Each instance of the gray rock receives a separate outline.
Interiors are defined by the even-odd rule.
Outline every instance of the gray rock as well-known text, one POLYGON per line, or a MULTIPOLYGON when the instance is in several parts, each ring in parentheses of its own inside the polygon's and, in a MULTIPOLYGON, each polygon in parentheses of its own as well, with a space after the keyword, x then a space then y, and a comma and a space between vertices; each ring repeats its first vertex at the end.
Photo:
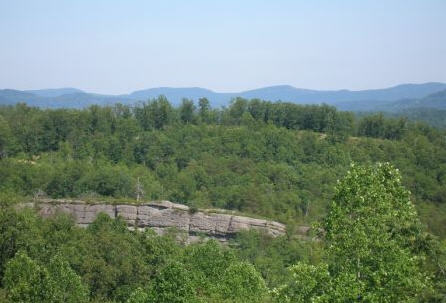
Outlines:
POLYGON ((192 213, 189 229, 190 232, 195 233, 203 233, 207 234, 212 235, 226 236, 228 234, 229 226, 231 219, 231 215, 221 214, 208 214, 201 212, 197 212, 193 214, 192 213))
POLYGON ((127 224, 131 226, 135 226, 136 224, 138 209, 136 206, 130 205, 117 205, 116 208, 116 212, 117 216, 121 216, 127 223, 127 224))
MULTIPOLYGON (((78 225, 84 227, 93 222, 99 213, 104 213, 113 218, 119 216, 123 218, 131 229, 143 230, 147 228, 151 228, 158 234, 163 234, 169 229, 174 229, 182 233, 187 236, 186 242, 190 243, 198 241, 204 236, 217 239, 222 242, 226 242, 230 238, 242 231, 255 229, 274 237, 285 234, 286 229, 284 225, 277 222, 266 220, 233 215, 222 210, 220 214, 217 210, 208 211, 206 210, 200 210, 192 213, 187 206, 166 201, 157 201, 145 203, 138 205, 128 205, 124 204, 114 205, 102 203, 89 204, 78 200, 61 200, 43 199, 30 203, 22 204, 28 207, 32 205, 36 208, 40 215, 44 217, 49 217, 60 213, 64 213, 72 215, 78 225)), ((301 227, 302 232, 306 231, 306 227, 301 227)))

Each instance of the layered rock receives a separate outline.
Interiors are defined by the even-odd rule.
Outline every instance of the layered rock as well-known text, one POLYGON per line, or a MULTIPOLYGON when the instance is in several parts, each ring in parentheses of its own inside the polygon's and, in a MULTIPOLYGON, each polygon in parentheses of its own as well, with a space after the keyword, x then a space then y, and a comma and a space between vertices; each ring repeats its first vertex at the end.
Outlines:
POLYGON ((93 204, 77 200, 63 200, 41 199, 28 205, 35 207, 41 216, 46 217, 52 216, 58 213, 64 213, 72 215, 76 223, 81 226, 86 226, 94 221, 99 213, 104 213, 113 218, 120 217, 127 222, 129 228, 133 228, 142 229, 151 228, 160 234, 165 233, 168 229, 173 228, 187 235, 187 241, 190 242, 197 240, 200 235, 217 239, 223 242, 242 231, 254 229, 274 237, 285 234, 286 229, 284 224, 272 221, 228 214, 223 210, 205 210, 193 211, 187 206, 166 201, 160 201, 144 203, 137 205, 120 204, 116 205, 106 204, 101 203, 93 204))

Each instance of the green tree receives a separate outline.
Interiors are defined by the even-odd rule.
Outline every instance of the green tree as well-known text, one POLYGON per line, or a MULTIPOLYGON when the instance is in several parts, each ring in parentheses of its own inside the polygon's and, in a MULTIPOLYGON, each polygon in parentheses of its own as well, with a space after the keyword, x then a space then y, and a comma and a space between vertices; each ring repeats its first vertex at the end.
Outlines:
POLYGON ((207 123, 209 123, 210 113, 210 104, 208 100, 208 99, 203 97, 199 99, 199 116, 202 122, 207 123))
POLYGON ((138 238, 128 229, 125 221, 120 218, 116 219, 111 219, 108 215, 101 213, 92 224, 87 227, 85 236, 81 238, 65 249, 65 255, 70 262, 73 268, 82 275, 83 280, 88 286, 92 297, 103 301, 108 298, 118 301, 125 301, 133 290, 138 287, 147 283, 149 276, 149 266, 144 262, 146 254, 138 238))
POLYGON ((132 292, 130 296, 127 300, 126 303, 148 303, 149 301, 149 297, 147 293, 142 289, 140 288, 138 288, 132 292))
POLYGON ((34 303, 47 302, 51 291, 48 286, 47 282, 48 276, 48 272, 45 268, 41 266, 35 261, 28 257, 25 252, 22 251, 17 253, 15 257, 8 262, 3 279, 3 285, 7 292, 7 297, 13 302, 34 303))
POLYGON ((139 106, 134 109, 136 118, 144 130, 161 129, 173 121, 173 116, 174 112, 171 105, 165 96, 161 95, 161 96, 146 103, 143 103, 139 106))
POLYGON ((321 301, 326 298, 329 291, 330 279, 330 275, 327 264, 321 264, 317 266, 307 264, 302 261, 291 267, 290 270, 292 274, 292 281, 287 285, 272 291, 273 298, 274 298, 279 302, 291 302, 295 303, 316 302, 321 301))
POLYGON ((46 302, 63 303, 65 302, 70 303, 79 303, 88 301, 88 293, 86 287, 82 283, 81 278, 73 271, 68 263, 63 259, 61 255, 55 255, 50 261, 48 268, 49 274, 47 280, 47 284, 50 291, 48 301, 46 302))
POLYGON ((160 129, 172 122, 173 118, 173 109, 171 105, 165 96, 159 96, 156 102, 157 105, 156 108, 154 120, 155 124, 155 128, 160 129))
POLYGON ((32 259, 23 251, 19 251, 7 264, 3 279, 3 284, 7 292, 8 298, 13 302, 38 302, 61 303, 65 302, 72 303, 88 302, 88 293, 79 276, 72 270, 67 262, 59 255, 55 255, 50 261, 48 267, 42 266, 36 261, 32 259))
POLYGON ((379 164, 373 167, 352 166, 346 177, 339 183, 335 190, 335 196, 328 215, 324 221, 325 239, 328 249, 327 253, 331 267, 332 274, 336 278, 347 273, 353 285, 357 285, 360 292, 359 296, 368 301, 381 301, 394 302, 409 301, 420 295, 429 284, 429 280, 426 274, 421 271, 423 256, 418 254, 415 250, 421 237, 421 229, 416 210, 410 199, 410 193, 402 186, 400 172, 389 164, 379 164))
POLYGON ((154 302, 165 303, 180 303, 191 302, 194 297, 194 290, 191 275, 185 267, 184 265, 176 261, 172 261, 164 266, 156 276, 153 282, 151 293, 154 302))
POLYGON ((231 100, 231 104, 228 110, 229 112, 229 116, 231 120, 231 123, 238 124, 240 124, 243 114, 247 109, 248 104, 247 100, 239 97, 235 98, 236 99, 231 100))
POLYGON ((310 300, 318 302, 350 302, 360 300, 367 302, 416 302, 430 286, 429 275, 423 271, 424 253, 422 249, 424 240, 415 208, 411 202, 409 192, 402 186, 400 173, 389 164, 379 164, 371 167, 352 166, 346 177, 336 186, 334 198, 329 212, 322 225, 329 272, 329 279, 324 270, 299 264, 295 269, 293 282, 277 291, 282 301, 286 302, 287 294, 296 294, 299 302, 310 300), (312 284, 318 285, 315 293, 313 288, 298 295, 295 290, 307 277, 309 272, 316 272, 315 277, 320 276, 325 281, 313 281, 312 284), (325 294, 321 295, 320 287, 324 289, 325 294))
POLYGON ((4 116, 0 115, 0 159, 7 156, 11 147, 13 138, 10 128, 7 122, 3 117, 4 116))
MULTIPOLYGON (((17 212, 10 206, 1 205, 0 210, 0 276, 3 276, 4 272, 9 260, 15 256, 19 250, 39 246, 41 243, 40 231, 38 226, 40 222, 34 213, 28 209, 24 209, 19 212, 17 212)), ((0 203, 3 204, 4 202, 1 198, 0 203)))
POLYGON ((267 289, 264 281, 259 272, 254 267, 252 264, 241 262, 232 262, 222 274, 221 289, 223 298, 228 299, 233 302, 262 302, 266 294, 267 289))
POLYGON ((180 113, 180 118, 183 123, 191 123, 194 121, 195 117, 195 106, 192 100, 187 99, 183 99, 182 102, 182 103, 179 109, 180 113))

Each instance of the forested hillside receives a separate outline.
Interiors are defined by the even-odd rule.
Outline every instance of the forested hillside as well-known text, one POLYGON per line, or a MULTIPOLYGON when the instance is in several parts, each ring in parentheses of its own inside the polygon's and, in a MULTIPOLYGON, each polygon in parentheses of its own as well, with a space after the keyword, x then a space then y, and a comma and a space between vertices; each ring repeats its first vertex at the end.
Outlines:
MULTIPOLYGON (((88 287, 90 298, 123 302, 132 296, 146 299, 131 302, 145 302, 151 298, 156 302, 196 302, 196 297, 205 302, 259 302, 258 294, 264 294, 267 301, 276 296, 279 301, 295 296, 294 290, 299 281, 290 282, 286 267, 301 261, 317 264, 320 258, 319 242, 303 243, 293 238, 293 227, 302 223, 311 224, 327 216, 330 201, 360 194, 366 196, 371 206, 374 198, 362 189, 341 196, 338 181, 346 176, 352 162, 366 167, 378 162, 390 162, 400 171, 403 184, 411 192, 410 197, 421 217, 422 226, 408 209, 401 211, 410 213, 410 223, 397 227, 396 236, 417 225, 417 236, 426 230, 443 239, 446 233, 446 132, 429 126, 377 114, 356 118, 352 113, 339 111, 330 106, 300 105, 235 98, 228 108, 212 109, 207 99, 200 99, 197 104, 187 98, 176 109, 162 96, 133 107, 118 105, 106 107, 93 106, 82 110, 67 109, 47 110, 29 107, 24 104, 0 108, 0 200, 4 202, 23 201, 36 196, 63 197, 77 197, 87 200, 124 201, 135 204, 137 194, 143 195, 143 200, 165 199, 188 205, 192 208, 226 208, 246 214, 278 220, 288 225, 289 236, 271 240, 254 233, 239 236, 233 248, 222 248, 211 243, 194 245, 184 248, 170 239, 129 232, 120 222, 102 218, 86 230, 77 229, 69 219, 42 220, 26 212, 18 214, 11 210, 2 210, 1 273, 5 275, 3 285, 9 297, 21 277, 12 273, 23 266, 35 267, 51 280, 52 275, 64 275, 60 271, 68 271, 80 297, 85 301, 88 287), (212 281, 212 272, 222 272, 221 281, 212 281), (266 287, 272 289, 287 282, 286 286, 269 295, 266 287), (180 285, 180 299, 168 296, 180 285), (12 246, 8 244, 10 234, 18 235, 12 246), (58 259, 58 251, 65 255, 65 261, 58 259), (5 264, 15 255, 12 263, 5 264)), ((342 182, 347 189, 357 182, 366 188, 377 188, 378 197, 391 200, 392 194, 405 201, 410 195, 400 189, 381 195, 380 178, 396 178, 398 184, 389 182, 398 189, 400 180, 389 167, 383 171, 357 172, 362 178, 342 182), (367 175, 375 176, 366 182, 360 181, 367 175)), ((391 252, 398 251, 392 258, 411 258, 412 253, 423 251, 426 240, 415 243, 399 240, 387 247, 391 252)), ((334 266, 313 268, 300 264, 294 271, 336 280, 350 281, 334 266)), ((327 240, 346 249, 347 244, 339 242, 337 227, 329 221, 337 218, 332 205, 324 230, 331 232, 327 240)), ((430 293, 434 286, 424 285, 421 276, 416 281, 419 292, 430 293)), ((372 287, 358 278, 358 296, 372 287)), ((433 261, 425 266, 435 275, 443 269, 433 261)), ((395 275, 415 273, 418 264, 410 263, 412 267, 395 275)), ((346 261, 334 252, 332 256, 341 268, 346 261)), ((372 229, 376 238, 388 229, 372 229)), ((381 210, 393 215, 393 210, 386 204, 381 210)), ((393 221, 381 213, 387 225, 393 221)), ((406 286, 397 289, 407 295, 406 286)), ((312 289, 309 294, 324 297, 312 289)), ((46 279, 42 282, 43 288, 48 287, 46 279)))
MULTIPOLYGON (((416 108, 399 109, 398 111, 388 112, 380 112, 385 116, 393 118, 406 118, 410 121, 421 122, 440 129, 446 129, 446 110, 444 110, 433 108, 420 107, 416 108)), ((360 117, 365 116, 376 114, 376 112, 360 112, 355 114, 360 117)))
POLYGON ((328 106, 303 106, 284 103, 272 103, 256 100, 237 99, 226 110, 211 109, 206 99, 201 99, 197 107, 188 99, 178 108, 173 108, 165 98, 161 97, 136 107, 118 105, 111 107, 93 107, 83 110, 43 110, 22 105, 0 108, 1 190, 25 196, 42 192, 52 197, 104 196, 114 198, 134 198, 137 179, 143 186, 146 199, 165 199, 198 207, 220 207, 268 217, 285 222, 311 222, 322 215, 332 194, 332 188, 343 175, 351 162, 366 163, 389 161, 402 171, 405 183, 412 192, 418 208, 432 231, 439 235, 446 235, 446 222, 443 217, 446 209, 446 144, 444 132, 421 124, 410 123, 403 119, 390 119, 378 114, 355 119, 353 115, 328 106))

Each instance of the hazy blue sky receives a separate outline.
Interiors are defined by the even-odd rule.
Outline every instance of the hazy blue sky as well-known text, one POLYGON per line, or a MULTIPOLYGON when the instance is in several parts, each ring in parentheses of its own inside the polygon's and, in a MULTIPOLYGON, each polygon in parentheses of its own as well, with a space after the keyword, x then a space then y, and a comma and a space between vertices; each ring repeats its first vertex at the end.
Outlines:
POLYGON ((446 0, 355 0, 347 1, 326 0, 298 1, 200 0, 176 1, 52 0, 27 1, 15 0, 0 0, 0 88, 30 89, 69 86, 102 93, 124 93, 138 89, 162 86, 199 86, 221 91, 235 91, 279 84, 288 84, 298 87, 320 89, 357 89, 387 87, 404 82, 415 83, 433 81, 446 82, 446 0))

